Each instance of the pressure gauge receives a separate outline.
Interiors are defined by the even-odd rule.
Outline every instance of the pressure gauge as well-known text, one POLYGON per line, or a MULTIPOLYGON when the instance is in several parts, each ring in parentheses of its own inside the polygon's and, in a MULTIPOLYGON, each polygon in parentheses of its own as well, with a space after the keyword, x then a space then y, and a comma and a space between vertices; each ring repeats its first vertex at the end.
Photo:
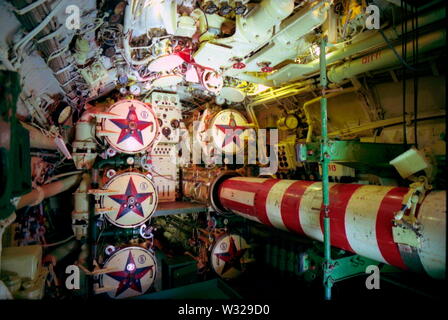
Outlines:
POLYGON ((129 89, 129 90, 131 94, 136 96, 140 95, 141 91, 140 87, 137 85, 131 85, 129 89))

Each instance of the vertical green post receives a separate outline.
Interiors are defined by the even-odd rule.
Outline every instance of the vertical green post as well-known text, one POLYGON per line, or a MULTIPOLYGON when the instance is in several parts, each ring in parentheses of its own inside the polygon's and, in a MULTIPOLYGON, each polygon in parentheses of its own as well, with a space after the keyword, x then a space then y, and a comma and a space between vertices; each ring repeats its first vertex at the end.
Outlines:
POLYGON ((321 109, 321 154, 322 176, 322 185, 323 203, 324 217, 323 221, 324 229, 324 274, 323 279, 325 291, 325 299, 330 301, 331 297, 332 280, 331 277, 331 255, 330 232, 329 201, 329 167, 330 157, 327 124, 327 100, 325 91, 328 85, 326 67, 327 69, 326 58, 326 40, 325 36, 322 40, 320 48, 320 83, 322 88, 321 109))

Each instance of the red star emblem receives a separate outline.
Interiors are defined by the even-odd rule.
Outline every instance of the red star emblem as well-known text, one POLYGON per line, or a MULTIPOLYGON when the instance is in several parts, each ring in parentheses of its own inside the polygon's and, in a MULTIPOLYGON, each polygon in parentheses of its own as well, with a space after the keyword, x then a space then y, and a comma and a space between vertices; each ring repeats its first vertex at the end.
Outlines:
POLYGON ((137 116, 134 105, 131 105, 126 119, 111 119, 110 121, 120 128, 121 132, 119 137, 117 143, 121 143, 130 137, 132 137, 141 144, 143 145, 142 131, 149 126, 154 124, 152 122, 140 121, 137 116))
POLYGON ((107 275, 120 282, 114 296, 116 297, 125 291, 130 288, 137 291, 141 293, 142 289, 140 279, 145 275, 151 270, 152 270, 154 266, 143 267, 141 268, 136 268, 136 263, 135 265, 134 259, 130 251, 124 270, 115 272, 107 273, 107 275))
POLYGON ((148 197, 152 196, 152 193, 138 193, 133 181, 132 178, 130 178, 125 194, 119 195, 113 195, 109 197, 120 205, 120 208, 118 213, 116 219, 117 220, 128 213, 133 212, 142 217, 144 217, 142 206, 142 204, 148 197))
POLYGON ((219 253, 215 254, 219 259, 225 262, 224 266, 222 270, 221 274, 225 274, 226 272, 232 268, 236 268, 237 270, 242 271, 241 266, 241 259, 245 253, 247 249, 243 249, 237 250, 233 237, 230 237, 229 246, 229 248, 227 252, 223 253, 219 253))
POLYGON ((244 130, 250 128, 246 126, 239 126, 237 125, 235 120, 234 119, 233 114, 230 115, 230 120, 228 125, 216 125, 216 127, 222 131, 226 135, 224 139, 222 144, 222 148, 223 148, 227 145, 232 142, 236 144, 239 148, 241 142, 240 137, 244 130))

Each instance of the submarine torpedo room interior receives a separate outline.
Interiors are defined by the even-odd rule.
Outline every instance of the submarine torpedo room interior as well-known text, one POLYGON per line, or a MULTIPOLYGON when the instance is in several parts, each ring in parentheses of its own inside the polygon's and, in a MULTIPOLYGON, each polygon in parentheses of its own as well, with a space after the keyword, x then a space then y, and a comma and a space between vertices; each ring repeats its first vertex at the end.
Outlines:
POLYGON ((0 300, 22 300, 293 299, 338 300, 367 297, 440 299, 446 290, 446 91, 446 57, 445 1, 386 0, 0 0, 0 238, 0 300))

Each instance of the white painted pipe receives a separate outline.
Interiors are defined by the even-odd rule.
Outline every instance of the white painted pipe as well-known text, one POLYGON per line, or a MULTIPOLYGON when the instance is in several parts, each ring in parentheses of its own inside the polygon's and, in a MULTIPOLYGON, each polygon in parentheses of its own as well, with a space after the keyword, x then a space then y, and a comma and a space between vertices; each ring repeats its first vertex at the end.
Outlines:
MULTIPOLYGON (((393 50, 389 48, 371 54, 348 62, 342 65, 331 68, 328 73, 328 78, 331 82, 338 83, 342 81, 353 77, 359 74, 369 71, 382 69, 398 65, 401 63, 393 50)), ((446 30, 441 30, 421 36, 418 40, 419 46, 419 56, 434 49, 442 47, 446 45, 446 30)), ((406 61, 406 57, 403 57, 402 49, 401 45, 395 47, 396 52, 406 61)), ((407 48, 407 52, 409 56, 412 54, 412 42, 406 44, 407 48)))
MULTIPOLYGON (((327 54, 326 59, 328 65, 347 57, 380 47, 384 47, 386 43, 382 35, 376 30, 368 31, 363 34, 353 43, 344 45, 343 47, 327 54)), ((319 61, 318 59, 306 64, 297 64, 293 63, 287 65, 276 72, 266 77, 266 79, 261 79, 251 78, 257 83, 262 83, 269 86, 280 85, 287 82, 294 81, 304 78, 307 75, 319 71, 319 61)), ((418 18, 418 24, 419 28, 423 27, 445 18, 445 12, 437 11, 433 11, 422 15, 418 18)), ((384 35, 391 41, 397 40, 403 33, 401 28, 389 28, 384 31, 384 35)), ((407 26, 408 30, 411 30, 412 26, 412 21, 408 21, 407 26)))
POLYGON ((57 181, 46 185, 41 186, 33 190, 27 194, 20 197, 16 203, 16 208, 17 210, 27 206, 34 206, 39 204, 45 199, 59 194, 75 186, 79 181, 79 175, 74 175, 62 180, 57 181))
POLYGON ((57 146, 53 138, 42 133, 39 129, 24 122, 21 122, 22 126, 26 129, 28 130, 30 138, 30 145, 32 148, 43 149, 52 150, 56 150, 57 146))

